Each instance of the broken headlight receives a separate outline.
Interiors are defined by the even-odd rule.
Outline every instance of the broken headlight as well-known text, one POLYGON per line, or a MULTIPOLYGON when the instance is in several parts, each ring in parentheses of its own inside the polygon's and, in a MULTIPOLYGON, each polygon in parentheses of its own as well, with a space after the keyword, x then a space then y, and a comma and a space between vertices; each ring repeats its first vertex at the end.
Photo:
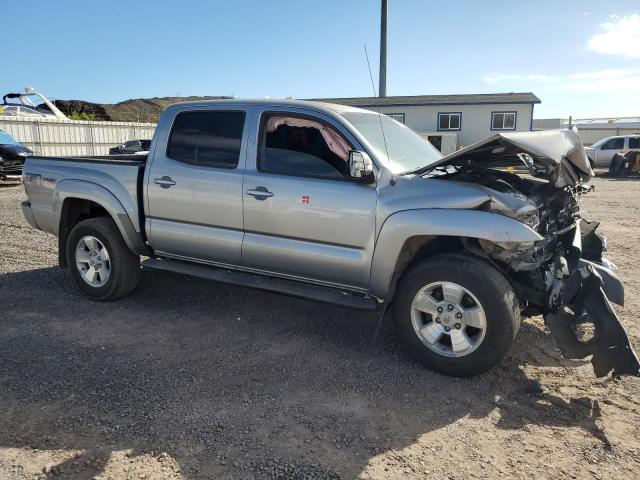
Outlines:
POLYGON ((537 268, 542 260, 541 256, 537 254, 537 250, 535 242, 492 242, 484 239, 480 239, 479 244, 488 256, 494 260, 500 261, 516 271, 533 270, 537 268))
POLYGON ((529 211, 518 216, 518 220, 520 221, 532 229, 537 231, 540 224, 540 218, 537 210, 533 211, 529 211))

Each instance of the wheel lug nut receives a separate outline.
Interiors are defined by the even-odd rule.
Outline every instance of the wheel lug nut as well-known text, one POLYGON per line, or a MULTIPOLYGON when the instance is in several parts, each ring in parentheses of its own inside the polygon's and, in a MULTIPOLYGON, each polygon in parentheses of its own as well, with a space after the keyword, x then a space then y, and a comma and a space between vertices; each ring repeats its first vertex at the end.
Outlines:
POLYGON ((456 318, 460 319, 461 317, 462 319, 462 313, 458 312, 457 314, 456 312, 456 318))
POLYGON ((443 309, 442 307, 437 307, 437 309, 438 313, 442 313, 443 309))
POLYGON ((436 320, 435 318, 436 323, 441 323, 441 321, 440 317, 436 317, 436 320))
POLYGON ((449 304, 447 307, 447 308, 449 311, 453 310, 454 306, 453 308, 453 305, 449 304))
POLYGON ((450 327, 445 327, 445 331, 448 332, 450 331, 450 327))
POLYGON ((456 323, 455 326, 456 329, 460 329, 461 328, 461 324, 460 323, 456 323))

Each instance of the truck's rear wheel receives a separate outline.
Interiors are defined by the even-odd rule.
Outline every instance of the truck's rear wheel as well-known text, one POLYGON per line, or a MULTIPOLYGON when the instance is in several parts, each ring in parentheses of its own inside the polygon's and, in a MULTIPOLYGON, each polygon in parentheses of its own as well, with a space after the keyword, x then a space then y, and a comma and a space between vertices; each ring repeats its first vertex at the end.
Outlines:
POLYGON ((466 377, 478 374, 490 369, 502 359, 512 344, 520 325, 519 305, 514 291, 502 274, 490 265, 474 257, 462 255, 442 255, 428 260, 413 267, 404 275, 399 284, 393 306, 393 314, 396 331, 405 343, 411 355, 428 368, 447 375, 466 377))
POLYGON ((140 268, 139 257, 129 250, 112 219, 107 217, 96 217, 79 222, 71 231, 67 239, 66 251, 69 268, 76 283, 83 293, 96 300, 112 300, 129 294, 136 288, 140 275, 140 268))

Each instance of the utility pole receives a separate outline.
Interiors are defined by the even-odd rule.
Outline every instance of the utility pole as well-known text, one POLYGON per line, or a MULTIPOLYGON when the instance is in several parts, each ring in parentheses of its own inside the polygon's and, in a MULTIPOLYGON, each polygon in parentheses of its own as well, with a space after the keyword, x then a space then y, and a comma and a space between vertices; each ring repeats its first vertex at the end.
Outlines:
POLYGON ((386 97, 386 80, 387 58, 387 0, 381 0, 381 19, 380 42, 380 54, 379 77, 379 97, 386 97))

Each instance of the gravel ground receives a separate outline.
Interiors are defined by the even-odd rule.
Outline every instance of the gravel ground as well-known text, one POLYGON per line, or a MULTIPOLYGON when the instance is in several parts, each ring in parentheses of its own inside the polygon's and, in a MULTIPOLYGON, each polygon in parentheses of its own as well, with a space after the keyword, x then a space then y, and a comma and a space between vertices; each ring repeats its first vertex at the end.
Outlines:
MULTIPOLYGON (((21 187, 4 187, 0 189, 0 391, 0 478, 133 478, 410 478, 457 479, 483 478, 637 478, 640 467, 640 378, 596 379, 588 362, 563 361, 539 318, 526 320, 511 354, 493 371, 472 379, 451 379, 425 370, 410 360, 396 340, 388 318, 374 347, 372 343, 376 315, 298 299, 159 272, 143 271, 141 286, 131 296, 113 303, 95 303, 79 295, 67 272, 56 267, 56 238, 29 228, 20 214, 21 187)), ((618 264, 627 288, 627 307, 618 310, 636 346, 640 347, 640 299, 634 295, 640 285, 637 257, 640 182, 595 179, 596 191, 584 198, 584 212, 602 221, 602 230, 609 236, 612 260, 618 264)))

